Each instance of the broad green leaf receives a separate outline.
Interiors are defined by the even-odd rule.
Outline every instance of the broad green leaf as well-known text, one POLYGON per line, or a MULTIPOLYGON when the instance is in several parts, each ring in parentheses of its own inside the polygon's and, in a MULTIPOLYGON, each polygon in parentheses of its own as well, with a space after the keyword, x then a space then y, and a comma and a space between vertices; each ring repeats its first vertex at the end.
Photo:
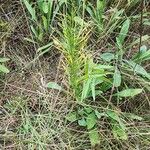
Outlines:
POLYGON ((105 0, 97 0, 97 7, 98 11, 103 12, 105 8, 105 0))
POLYGON ((118 68, 116 66, 115 72, 113 78, 114 81, 113 82, 114 87, 119 87, 121 84, 121 74, 118 68))
POLYGON ((84 126, 84 128, 87 124, 86 120, 83 118, 79 120, 78 119, 78 123, 80 126, 84 126))
POLYGON ((5 66, 0 64, 0 72, 7 73, 9 73, 9 71, 5 66))
POLYGON ((84 109, 87 113, 91 113, 93 111, 92 108, 88 107, 85 107, 84 109))
POLYGON ((116 96, 123 97, 133 97, 141 93, 142 93, 143 90, 141 89, 128 89, 121 91, 115 94, 116 96))
POLYGON ((6 62, 10 60, 9 58, 0 58, 0 63, 2 63, 6 62))
POLYGON ((129 30, 130 23, 130 19, 127 19, 123 24, 123 25, 119 34, 118 38, 121 44, 122 46, 129 30))
POLYGON ((94 146, 100 144, 100 136, 98 132, 98 129, 94 129, 90 131, 89 134, 89 138, 92 146, 94 146))
POLYGON ((43 2, 42 9, 45 14, 47 14, 49 10, 48 3, 47 2, 43 2))
POLYGON ((132 61, 126 61, 131 68, 132 66, 133 71, 138 74, 142 75, 148 78, 149 80, 150 78, 150 76, 144 68, 140 65, 139 65, 132 61))
POLYGON ((108 109, 107 114, 112 120, 111 122, 118 122, 121 128, 124 130, 126 129, 125 125, 122 121, 117 112, 109 110, 108 109))
POLYGON ((148 78, 149 80, 150 78, 150 76, 145 69, 141 66, 137 64, 135 67, 136 68, 133 68, 135 72, 148 78))
POLYGON ((127 140, 128 138, 126 131, 122 129, 119 125, 119 123, 117 126, 117 124, 113 126, 112 130, 113 134, 116 139, 127 140))
POLYGON ((147 51, 147 47, 148 46, 144 45, 140 47, 140 52, 144 53, 145 52, 147 51))
POLYGON ((74 16, 74 21, 80 25, 82 26, 86 24, 86 23, 81 17, 77 16, 75 18, 74 16))
POLYGON ((145 20, 143 24, 149 26, 150 26, 150 20, 146 20, 146 22, 145 20))
POLYGON ((58 83, 52 82, 48 82, 50 83, 47 83, 46 87, 49 88, 58 90, 62 90, 62 87, 57 84, 58 83))
POLYGON ((106 112, 109 117, 114 120, 118 122, 120 122, 120 119, 117 113, 118 112, 116 112, 109 110, 106 112))
POLYGON ((87 116, 86 119, 87 125, 87 129, 92 129, 95 125, 97 121, 97 119, 94 112, 93 112, 87 116))
POLYGON ((95 114, 98 119, 99 119, 104 116, 108 117, 106 116, 109 116, 105 113, 100 113, 96 110, 95 109, 95 114))
POLYGON ((72 112, 70 113, 66 116, 66 119, 71 122, 73 122, 77 120, 77 113, 76 112, 72 112))
POLYGON ((101 59, 103 59, 105 61, 109 62, 115 58, 114 54, 110 53, 104 53, 100 55, 101 59))

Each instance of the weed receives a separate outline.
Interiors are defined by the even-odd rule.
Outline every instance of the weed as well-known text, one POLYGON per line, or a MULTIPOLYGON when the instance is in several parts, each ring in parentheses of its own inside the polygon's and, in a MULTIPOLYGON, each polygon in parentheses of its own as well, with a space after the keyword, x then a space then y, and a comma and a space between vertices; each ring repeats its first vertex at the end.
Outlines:
POLYGON ((0 72, 5 73, 9 73, 9 71, 4 65, 4 63, 8 61, 10 59, 6 58, 0 58, 0 72))
POLYGON ((22 1, 3 2, 0 7, 2 14, 3 21, 0 22, 2 29, 2 51, 3 55, 0 59, 0 74, 8 73, 3 80, 0 80, 3 84, 0 85, 0 149, 27 149, 31 150, 35 149, 39 150, 52 149, 64 149, 68 150, 75 149, 79 150, 86 149, 118 150, 133 149, 148 149, 150 140, 149 135, 149 108, 150 104, 149 99, 150 84, 149 63, 150 58, 149 41, 150 38, 148 34, 149 26, 149 22, 148 1, 132 0, 125 1, 121 0, 108 1, 102 0, 91 1, 79 0, 39 0, 35 1, 29 0, 20 0, 22 1), (11 59, 11 72, 7 69, 6 64, 9 60, 7 57, 11 59), (31 38, 26 36, 26 32, 31 30, 31 38), (33 46, 36 51, 36 56, 32 50, 33 46), (15 20, 15 26, 9 20, 15 20), (19 62, 25 65, 21 68, 19 62), (25 13, 19 17, 21 11, 25 13), (30 55, 35 57, 31 61, 30 55), (51 50, 55 53, 46 53, 51 50), (14 34, 9 34, 12 29, 14 34), (24 42, 24 36, 28 42, 24 42), (23 23, 26 19, 27 24, 23 23), (34 62, 32 66, 28 65, 34 62))

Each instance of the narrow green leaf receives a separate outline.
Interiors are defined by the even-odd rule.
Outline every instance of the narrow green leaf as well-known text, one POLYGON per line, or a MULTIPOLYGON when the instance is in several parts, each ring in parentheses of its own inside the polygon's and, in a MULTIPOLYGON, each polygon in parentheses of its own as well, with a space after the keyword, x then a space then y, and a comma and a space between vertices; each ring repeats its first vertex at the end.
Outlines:
POLYGON ((48 44, 43 46, 39 48, 38 49, 37 51, 39 52, 44 50, 47 49, 52 46, 53 42, 52 42, 48 43, 48 44))
POLYGON ((43 24, 45 30, 49 29, 48 28, 47 18, 44 16, 42 16, 43 24))
POLYGON ((0 72, 7 73, 9 73, 9 71, 5 66, 0 64, 0 72))
POLYGON ((112 123, 115 123, 113 122, 117 123, 116 122, 120 124, 118 125, 124 130, 126 130, 126 126, 125 125, 122 121, 117 112, 109 110, 108 109, 107 114, 110 118, 112 123))
POLYGON ((97 66, 93 69, 114 69, 114 66, 106 65, 95 65, 97 66))
POLYGON ((90 77, 88 80, 84 82, 83 87, 82 93, 81 100, 82 101, 87 98, 89 90, 90 85, 92 80, 90 77))
POLYGON ((133 97, 141 93, 142 93, 143 90, 141 89, 128 89, 121 91, 115 94, 116 96, 123 97, 133 97))
POLYGON ((133 120, 137 120, 142 121, 143 119, 143 118, 139 116, 132 113, 125 113, 124 115, 129 118, 133 120))
POLYGON ((94 129, 90 131, 89 134, 89 138, 92 146, 94 146, 100 144, 100 136, 98 132, 98 129, 94 129))
POLYGON ((49 88, 58 90, 62 90, 62 87, 57 84, 58 83, 52 82, 48 82, 50 83, 47 83, 46 87, 49 88))
POLYGON ((94 19, 94 15, 93 10, 91 7, 93 6, 87 6, 87 8, 86 9, 90 16, 90 17, 94 19))
POLYGON ((9 58, 0 58, 0 63, 2 63, 6 62, 10 60, 9 58))
POLYGON ((96 97, 95 88, 95 79, 93 79, 91 85, 92 95, 94 102, 96 97))
POLYGON ((37 42, 36 42, 32 39, 28 38, 24 38, 24 40, 32 43, 37 44, 37 42))
POLYGON ((121 84, 121 74, 118 68, 116 66, 115 72, 113 78, 114 81, 113 82, 114 87, 119 87, 121 84))
POLYGON ((36 20, 35 8, 32 8, 32 5, 30 4, 29 3, 27 0, 23 0, 24 3, 30 14, 31 15, 33 20, 36 20))
POLYGON ((31 26, 31 31, 32 31, 36 38, 38 38, 38 34, 35 28, 31 25, 30 28, 31 26))
POLYGON ((139 63, 144 62, 142 61, 150 60, 150 50, 149 50, 142 52, 138 52, 133 58, 134 62, 139 63))

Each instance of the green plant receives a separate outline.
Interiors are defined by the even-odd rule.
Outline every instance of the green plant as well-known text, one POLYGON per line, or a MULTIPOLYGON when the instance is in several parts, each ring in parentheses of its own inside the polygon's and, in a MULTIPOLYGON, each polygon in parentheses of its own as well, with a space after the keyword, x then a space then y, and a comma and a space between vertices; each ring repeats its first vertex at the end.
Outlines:
POLYGON ((105 13, 105 9, 107 5, 107 2, 104 0, 97 0, 96 3, 96 9, 93 4, 89 2, 88 3, 86 6, 86 10, 90 16, 96 28, 96 33, 98 33, 104 36, 104 35, 108 36, 109 34, 113 33, 115 29, 117 29, 120 24, 121 20, 123 19, 122 16, 124 12, 124 9, 120 9, 119 11, 117 7, 111 10, 109 15, 106 15, 105 13))
POLYGON ((4 63, 8 61, 10 59, 6 58, 0 58, 0 73, 9 73, 9 70, 5 67, 4 63))
MULTIPOLYGON (((77 101, 78 99, 81 101, 80 106, 76 108, 78 110, 69 113, 66 118, 68 121, 73 122, 77 121, 79 125, 80 126, 84 127, 88 130, 91 143, 92 146, 95 146, 96 144, 100 144, 100 135, 98 131, 98 127, 97 124, 98 120, 102 117, 103 117, 107 118, 111 125, 112 131, 114 138, 122 140, 127 140, 128 138, 127 130, 126 126, 126 122, 124 119, 124 114, 122 111, 121 113, 114 110, 114 105, 112 108, 112 104, 106 108, 106 111, 99 113, 100 112, 94 110, 94 106, 86 107, 91 103, 90 99, 92 96, 93 101, 95 101, 97 96, 99 96, 107 90, 114 87, 118 89, 116 93, 112 95, 114 99, 118 99, 118 101, 122 100, 122 98, 132 98, 137 95, 143 92, 141 91, 144 91, 140 88, 130 88, 121 86, 123 82, 123 77, 120 71, 123 67, 124 65, 123 61, 124 49, 124 43, 129 29, 130 21, 127 19, 123 24, 120 32, 117 38, 117 46, 118 50, 116 54, 117 55, 115 55, 111 53, 104 53, 101 57, 103 60, 109 63, 113 60, 117 61, 116 62, 115 66, 113 66, 109 64, 103 65, 99 64, 95 64, 92 59, 88 58, 85 64, 84 62, 82 72, 84 73, 76 77, 76 81, 80 81, 79 87, 77 83, 78 90, 80 86, 81 95, 79 95, 77 101), (103 85, 107 85, 108 86, 103 86, 103 85)), ((81 72, 81 68, 79 71, 81 72)))
POLYGON ((51 34, 52 34, 53 30, 54 23, 54 19, 59 10, 60 4, 62 4, 60 0, 58 4, 52 0, 38 0, 38 1, 34 3, 30 2, 27 0, 23 0, 23 2, 25 5, 31 17, 30 16, 31 22, 31 30, 35 38, 36 39, 42 42, 43 42, 46 37, 46 35, 51 34))
POLYGON ((96 10, 92 3, 89 2, 86 9, 88 13, 89 13, 91 17, 94 21, 99 32, 102 32, 104 29, 104 18, 103 18, 105 7, 106 3, 105 5, 105 0, 97 0, 96 5, 96 10))
MULTIPOLYGON (((104 150, 149 149, 149 145, 150 141, 149 132, 150 125, 149 110, 150 103, 149 99, 150 83, 149 63, 150 57, 149 42, 150 36, 146 33, 149 29, 149 4, 148 0, 94 0, 30 0, 10 1, 6 0, 0 7, 1 15, 0 25, 2 29, 0 38, 1 46, 0 54, 7 56, 12 60, 11 66, 12 72, 0 80, 0 149, 19 149, 40 150, 51 149, 104 150), (27 27, 29 27, 31 37, 25 37, 26 42, 20 37, 29 35, 27 27), (139 30, 141 33, 138 37, 139 30), (22 7, 20 8, 20 2, 22 7)), ((0 58, 0 78, 4 73, 8 73, 6 58, 0 58)))
POLYGON ((86 28, 83 28, 76 20, 74 14, 71 15, 73 16, 68 16, 63 20, 62 27, 63 33, 59 33, 61 40, 57 39, 54 39, 54 43, 59 50, 63 53, 65 57, 65 61, 66 65, 65 69, 67 72, 68 77, 69 79, 69 83, 71 87, 73 90, 74 95, 76 99, 79 99, 80 95, 80 85, 79 81, 80 75, 81 77, 83 73, 82 69, 84 66, 87 59, 85 55, 84 54, 84 50, 88 36, 88 31, 86 34, 86 28), (73 21, 72 19, 73 17, 73 21))
MULTIPOLYGON (((121 86, 122 81, 121 71, 122 73, 126 72, 136 74, 145 81, 145 84, 149 85, 146 81, 145 77, 149 80, 150 78, 149 73, 139 64, 137 63, 145 62, 143 61, 149 60, 149 56, 150 56, 149 50, 143 47, 140 52, 139 52, 135 55, 129 60, 128 60, 124 58, 124 54, 126 53, 126 49, 124 43, 125 45, 125 38, 127 37, 127 33, 129 32, 130 21, 128 18, 123 24, 120 31, 119 35, 116 38, 116 44, 117 50, 116 54, 108 53, 104 53, 101 55, 101 59, 106 62, 109 63, 113 61, 115 62, 114 77, 113 76, 114 82, 114 86, 117 87, 121 86)), ((147 38, 144 39, 147 40, 147 38)))

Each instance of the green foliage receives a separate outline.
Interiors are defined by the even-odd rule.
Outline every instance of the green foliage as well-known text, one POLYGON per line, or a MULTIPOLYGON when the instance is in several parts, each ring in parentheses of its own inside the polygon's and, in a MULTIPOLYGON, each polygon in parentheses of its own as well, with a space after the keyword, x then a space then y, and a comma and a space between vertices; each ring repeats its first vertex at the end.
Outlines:
POLYGON ((4 63, 8 61, 10 59, 6 58, 0 58, 0 73, 9 73, 9 70, 5 67, 4 63))
MULTIPOLYGON (((55 101, 53 107, 53 99, 45 92, 39 94, 43 95, 41 104, 33 104, 33 108, 29 108, 30 103, 38 103, 32 102, 35 98, 26 104, 24 100, 20 101, 20 99, 13 105, 6 107, 11 113, 16 115, 18 110, 23 120, 18 131, 21 136, 26 136, 30 144, 35 146, 27 147, 29 149, 48 149, 49 143, 58 144, 62 142, 62 147, 68 146, 64 148, 76 149, 76 145, 83 145, 82 149, 88 149, 87 138, 89 138, 92 148, 101 149, 104 144, 105 149, 110 149, 116 142, 117 148, 122 149, 121 144, 129 140, 128 133, 137 128, 133 126, 135 121, 141 121, 144 119, 136 114, 126 112, 126 102, 141 94, 143 94, 150 90, 150 75, 147 69, 147 63, 150 59, 150 50, 146 43, 149 39, 149 35, 143 35, 141 41, 143 45, 138 49, 140 40, 134 33, 129 34, 133 27, 133 21, 139 18, 140 14, 136 11, 130 16, 129 10, 136 6, 139 1, 128 0, 128 3, 122 0, 118 2, 117 0, 112 1, 98 0, 94 1, 76 0, 39 0, 35 1, 27 0, 22 0, 27 12, 30 27, 33 37, 32 39, 26 38, 25 40, 33 44, 38 45, 36 55, 38 55, 33 61, 50 50, 58 50, 62 57, 58 69, 63 69, 59 72, 65 72, 66 76, 64 77, 61 86, 55 82, 49 82, 41 88, 52 89, 56 91, 51 94, 60 93, 60 101, 55 101), (51 116, 51 107, 52 112, 63 105, 61 96, 65 97, 64 107, 56 111, 64 115, 59 114, 54 120, 55 124, 53 130, 51 123, 52 117, 48 118, 46 112, 51 116), (81 139, 75 141, 71 134, 73 134, 79 129, 77 136, 80 135, 81 139), (56 125, 58 125, 59 131, 55 131, 56 125), (61 137, 62 135, 68 137, 65 140, 61 137), (68 132, 72 126, 75 130, 68 132), (40 115, 41 107, 44 113, 40 115), (79 144, 79 141, 86 143, 79 144), (52 101, 49 106, 50 98, 52 101), (39 137, 39 131, 42 131, 39 137), (125 2, 127 4, 122 7, 125 2), (33 142, 29 140, 33 138, 33 142), (56 102, 59 102, 58 107, 56 102), (44 138, 43 134, 47 135, 44 138), (67 132, 63 133, 65 129, 67 132), (101 147, 96 148, 97 145, 101 147), (102 51, 102 54, 98 54, 102 51), (43 124, 45 127, 43 130, 43 124), (132 50, 134 54, 132 55, 132 50)), ((10 71, 3 65, 8 59, 4 58, 0 58, 0 72, 7 73, 10 71)), ((144 18, 143 26, 149 27, 149 21, 144 18)), ((135 110, 138 112, 139 107, 143 107, 145 101, 135 110)), ((148 93, 145 98, 149 103, 148 93)), ((47 56, 42 59, 47 61, 47 56)), ((46 69, 42 67, 42 73, 46 69)), ((136 138, 141 134, 137 133, 136 138)), ((130 108, 129 111, 133 112, 130 108)), ((22 138, 17 141, 21 141, 22 138)), ((126 143, 124 147, 126 148, 126 143)))
POLYGON ((112 53, 104 53, 100 55, 101 59, 105 61, 109 62, 115 58, 114 54, 112 53))
POLYGON ((142 89, 127 89, 122 91, 121 91, 116 94, 117 96, 122 97, 133 97, 141 93, 142 93, 142 89))
POLYGON ((33 6, 33 3, 28 1, 29 0, 23 0, 23 2, 25 5, 28 11, 31 16, 31 30, 35 38, 34 39, 38 41, 43 42, 45 38, 47 35, 48 34, 53 32, 52 27, 53 27, 54 19, 59 10, 60 6, 59 4, 63 4, 61 2, 57 4, 52 0, 47 0, 49 1, 43 0, 38 0, 33 6))
POLYGON ((54 82, 50 82, 48 83, 47 83, 46 87, 52 89, 60 90, 61 92, 62 89, 63 88, 56 83, 54 82))
POLYGON ((100 139, 101 141, 100 136, 97 129, 94 129, 90 131, 89 134, 89 138, 91 142, 91 145, 94 146, 100 144, 100 139))
POLYGON ((113 83, 114 87, 119 87, 121 84, 121 74, 118 68, 116 67, 113 78, 113 83))
POLYGON ((70 113, 66 116, 66 119, 71 122, 73 122, 77 120, 77 113, 76 112, 72 112, 70 113))
POLYGON ((103 16, 105 8, 105 0, 97 0, 96 4, 96 8, 89 2, 86 9, 88 13, 89 13, 91 17, 94 21, 96 25, 99 32, 102 32, 103 28, 104 30, 104 25, 103 16))
POLYGON ((125 39, 127 36, 128 31, 129 33, 130 21, 128 18, 125 22, 124 20, 124 22, 121 29, 119 34, 117 38, 116 36, 116 41, 118 49, 119 49, 118 54, 119 59, 122 63, 122 58, 125 52, 123 47, 124 41, 125 43, 125 39))

